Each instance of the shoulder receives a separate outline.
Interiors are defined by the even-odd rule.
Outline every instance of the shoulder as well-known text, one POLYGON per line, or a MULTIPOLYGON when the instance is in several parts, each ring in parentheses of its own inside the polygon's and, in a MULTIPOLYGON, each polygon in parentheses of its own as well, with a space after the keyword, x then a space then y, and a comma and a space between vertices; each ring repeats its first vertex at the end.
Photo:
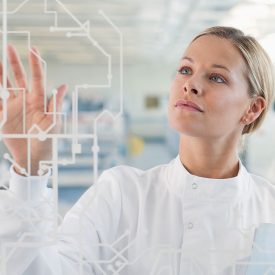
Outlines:
POLYGON ((275 208, 275 185, 272 183, 267 179, 261 176, 251 173, 250 174, 250 175, 252 183, 253 197, 258 203, 260 205, 268 207, 268 208, 273 207, 275 208))
POLYGON ((102 174, 103 177, 110 176, 112 176, 118 180, 123 182, 128 181, 133 181, 150 182, 154 181, 156 179, 163 179, 164 174, 168 165, 169 164, 161 164, 145 170, 126 165, 122 165, 116 166, 105 171, 102 174))
POLYGON ((249 208, 247 210, 253 220, 255 224, 262 223, 270 223, 275 224, 275 185, 265 178, 256 174, 250 173, 250 183, 251 196, 249 196, 248 204, 249 208))
POLYGON ((251 173, 250 174, 254 187, 258 190, 264 192, 269 192, 274 193, 275 191, 275 184, 272 183, 267 179, 259 175, 258 175, 251 173))
POLYGON ((149 169, 145 170, 126 165, 121 165, 105 170, 101 175, 98 181, 98 183, 105 181, 109 181, 109 185, 112 181, 119 189, 120 188, 121 193, 127 192, 125 193, 130 194, 129 193, 144 191, 166 183, 167 175, 167 166, 170 164, 162 164, 153 167, 149 169))
POLYGON ((130 176, 139 177, 149 175, 158 174, 161 170, 165 169, 165 167, 169 164, 161 164, 145 170, 134 167, 133 166, 123 165, 116 166, 112 168, 108 169, 108 172, 113 173, 117 175, 130 176))

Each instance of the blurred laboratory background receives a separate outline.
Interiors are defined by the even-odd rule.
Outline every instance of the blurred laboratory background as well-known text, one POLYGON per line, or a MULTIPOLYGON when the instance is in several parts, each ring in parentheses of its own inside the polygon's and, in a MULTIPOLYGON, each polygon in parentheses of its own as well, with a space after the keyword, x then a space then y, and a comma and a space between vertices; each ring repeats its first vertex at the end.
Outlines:
MULTIPOLYGON (((27 54, 29 43, 38 49, 44 61, 48 97, 54 88, 63 83, 68 83, 69 89, 63 107, 64 131, 70 132, 73 119, 78 121, 77 132, 84 135, 97 131, 99 148, 98 170, 99 174, 104 170, 114 166, 124 164, 143 169, 168 162, 177 155, 179 135, 169 127, 167 120, 167 105, 171 81, 175 75, 182 53, 194 35, 206 28, 215 25, 224 25, 237 27, 257 38, 275 63, 275 0, 124 0, 27 0, 23 1, 9 0, 7 4, 7 17, 8 43, 15 44, 27 68, 27 54), (115 117, 121 110, 123 115, 115 117), (73 110, 78 113, 75 117, 73 110), (77 97, 72 94, 77 93, 77 97)), ((93 182, 93 139, 83 138, 78 141, 80 147, 73 163, 59 166, 59 184, 60 212, 64 213, 93 182)), ((275 183, 275 116, 273 104, 264 124, 255 134, 245 140, 240 155, 249 171, 263 176, 275 183)), ((71 139, 65 139, 58 142, 59 160, 72 158, 72 149, 73 143, 71 139)), ((6 185, 9 164, 2 156, 0 165, 1 175, 0 185, 6 185)), ((1 141, 1 157, 6 150, 1 141)), ((4 8, 1 1, 1 11, 4 8)))

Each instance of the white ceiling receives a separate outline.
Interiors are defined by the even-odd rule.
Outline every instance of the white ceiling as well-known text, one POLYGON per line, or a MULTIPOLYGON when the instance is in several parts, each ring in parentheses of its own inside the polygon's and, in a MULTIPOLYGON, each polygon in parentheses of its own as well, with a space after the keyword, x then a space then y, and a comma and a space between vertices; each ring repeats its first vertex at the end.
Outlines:
MULTIPOLYGON (((177 59, 190 39, 197 33, 207 27, 219 24, 236 26, 260 38, 275 32, 274 28, 275 12, 275 0, 159 0, 44 0, 8 0, 7 7, 8 13, 7 20, 8 30, 16 32, 8 36, 9 43, 14 43, 21 53, 26 50, 27 42, 27 35, 18 32, 30 32, 32 44, 37 46, 44 57, 49 60, 66 64, 106 64, 106 56, 111 55, 113 63, 119 63, 120 48, 120 38, 123 37, 123 48, 124 64, 134 64, 143 60, 158 60, 172 62, 177 59)), ((2 2, 7 0, 1 0, 1 10, 3 10, 2 2)))

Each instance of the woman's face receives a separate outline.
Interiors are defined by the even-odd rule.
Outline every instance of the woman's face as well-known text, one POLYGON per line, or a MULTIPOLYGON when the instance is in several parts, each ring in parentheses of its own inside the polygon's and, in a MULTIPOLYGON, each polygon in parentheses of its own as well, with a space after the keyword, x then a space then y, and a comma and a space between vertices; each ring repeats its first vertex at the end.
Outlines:
POLYGON ((234 134, 240 135, 244 126, 241 121, 243 116, 250 105, 250 98, 248 92, 248 83, 246 79, 246 65, 239 51, 232 45, 230 41, 211 35, 204 35, 192 42, 186 50, 180 62, 177 74, 172 82, 169 101, 168 113, 170 126, 179 132, 186 135, 200 137, 209 137, 216 138, 228 136, 234 134), (184 105, 185 103, 190 104, 195 103, 200 109, 200 111, 184 105))

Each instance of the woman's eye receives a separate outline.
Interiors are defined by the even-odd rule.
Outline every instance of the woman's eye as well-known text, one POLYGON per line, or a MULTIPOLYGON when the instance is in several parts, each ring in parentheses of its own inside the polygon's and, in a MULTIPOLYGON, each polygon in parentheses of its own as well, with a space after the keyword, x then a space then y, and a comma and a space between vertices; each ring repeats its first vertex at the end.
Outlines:
POLYGON ((191 69, 187 67, 182 67, 182 68, 178 70, 178 72, 184 75, 189 74, 191 73, 191 69))
POLYGON ((213 76, 211 76, 210 79, 211 79, 218 83, 226 83, 226 82, 222 77, 215 75, 213 76))

